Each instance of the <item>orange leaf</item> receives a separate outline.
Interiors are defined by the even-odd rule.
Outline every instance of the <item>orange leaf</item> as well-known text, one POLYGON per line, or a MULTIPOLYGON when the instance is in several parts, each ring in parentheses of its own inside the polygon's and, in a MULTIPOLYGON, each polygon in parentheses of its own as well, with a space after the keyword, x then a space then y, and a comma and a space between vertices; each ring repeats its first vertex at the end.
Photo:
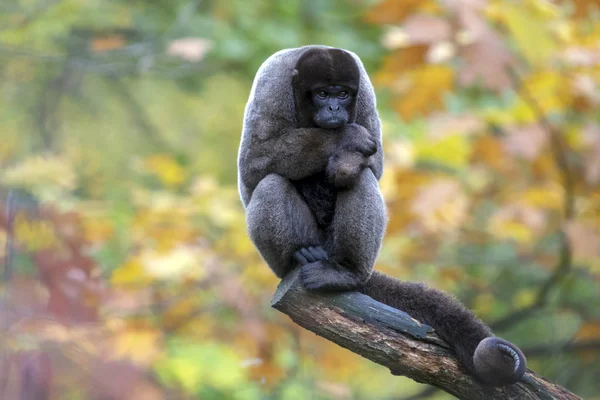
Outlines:
POLYGON ((408 212, 410 206, 416 193, 423 184, 429 181, 431 177, 425 173, 411 170, 397 171, 394 176, 396 189, 393 197, 389 199, 388 207, 390 219, 387 228, 388 233, 392 234, 401 231, 415 219, 413 214, 408 212))
POLYGON ((421 187, 412 202, 410 210, 418 219, 424 229, 429 232, 437 232, 454 229, 461 225, 468 217, 467 210, 469 201, 458 182, 448 179, 440 179, 421 187))
POLYGON ((102 36, 92 39, 90 43, 90 47, 93 52, 102 52, 117 49, 122 47, 127 43, 124 37, 120 35, 108 35, 106 36, 102 36))
POLYGON ((376 74, 374 78, 375 85, 386 87, 391 87, 395 91, 401 91, 403 80, 399 79, 402 73, 410 70, 425 63, 425 58, 428 50, 428 46, 412 46, 395 51, 384 58, 382 68, 376 74))
POLYGON ((473 149, 471 153, 472 157, 472 162, 476 164, 481 164, 489 168, 491 168, 501 173, 508 173, 513 167, 510 158, 508 158, 500 140, 490 135, 484 135, 476 139, 473 144, 473 149))
POLYGON ((444 94, 451 90, 453 85, 454 74, 451 68, 441 65, 427 65, 422 68, 408 73, 407 82, 401 98, 395 102, 394 107, 399 114, 404 118, 409 119, 419 116, 425 115, 434 110, 442 107, 444 94))
POLYGON ((367 22, 381 24, 391 24, 401 22, 406 17, 421 7, 431 5, 428 3, 434 3, 430 0, 384 0, 368 11, 365 17, 367 22))
POLYGON ((600 338, 600 322, 588 321, 589 322, 584 322, 581 326, 579 330, 576 334, 576 338, 580 340, 592 339, 593 340, 600 338))

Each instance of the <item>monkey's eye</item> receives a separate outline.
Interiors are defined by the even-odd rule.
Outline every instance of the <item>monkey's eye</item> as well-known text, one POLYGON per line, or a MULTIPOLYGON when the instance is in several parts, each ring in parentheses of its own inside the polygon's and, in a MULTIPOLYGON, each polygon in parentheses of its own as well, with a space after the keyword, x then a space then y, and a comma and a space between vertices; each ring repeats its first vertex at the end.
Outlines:
POLYGON ((328 93, 324 91, 321 91, 317 93, 317 95, 318 97, 323 99, 328 97, 328 93))
POLYGON ((349 92, 343 91, 338 94, 338 98, 343 99, 347 98, 349 94, 347 93, 349 92))

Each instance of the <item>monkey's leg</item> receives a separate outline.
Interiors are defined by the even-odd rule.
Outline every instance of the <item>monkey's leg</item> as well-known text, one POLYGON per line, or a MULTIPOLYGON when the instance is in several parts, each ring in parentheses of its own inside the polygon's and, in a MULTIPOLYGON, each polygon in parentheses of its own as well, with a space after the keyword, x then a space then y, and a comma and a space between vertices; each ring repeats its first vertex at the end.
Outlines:
POLYGON ((294 255, 300 249, 319 246, 323 239, 314 217, 309 208, 289 180, 277 174, 269 174, 259 182, 253 193, 246 210, 248 233, 261 255, 277 276, 281 278, 299 264, 294 255))
POLYGON ((304 286, 310 290, 347 290, 354 289, 364 284, 369 278, 381 244, 387 221, 384 202, 380 192, 377 180, 370 169, 363 169, 355 185, 350 189, 338 192, 334 217, 327 234, 325 249, 328 255, 328 260, 317 261, 302 266, 301 277, 304 286))

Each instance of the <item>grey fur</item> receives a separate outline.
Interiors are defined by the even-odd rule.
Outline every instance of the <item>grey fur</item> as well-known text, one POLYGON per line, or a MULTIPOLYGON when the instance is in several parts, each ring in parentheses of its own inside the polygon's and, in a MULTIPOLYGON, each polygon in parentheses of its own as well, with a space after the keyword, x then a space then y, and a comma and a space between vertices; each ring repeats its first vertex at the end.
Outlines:
MULTIPOLYGON (((281 50, 268 58, 257 71, 245 110, 241 144, 238 156, 238 183, 243 205, 247 206, 253 191, 260 180, 270 173, 277 173, 290 179, 301 179, 321 170, 327 165, 329 155, 335 150, 333 139, 329 153, 309 151, 314 142, 305 142, 303 137, 294 134, 296 123, 293 92, 291 82, 294 69, 299 58, 304 51, 313 48, 332 48, 317 45, 291 49, 281 50)), ((354 58, 360 70, 361 78, 357 101, 357 110, 356 123, 366 128, 380 145, 377 153, 370 158, 370 166, 378 180, 382 176, 383 170, 383 152, 381 148, 381 126, 376 106, 376 96, 368 75, 359 57, 355 54, 348 51, 354 58)), ((320 128, 311 132, 321 132, 320 128)))
POLYGON ((385 205, 378 185, 383 169, 383 154, 381 142, 381 130, 373 87, 360 59, 351 53, 360 70, 360 82, 356 105, 356 119, 337 131, 308 127, 297 127, 292 78, 298 59, 308 49, 332 49, 324 46, 307 46, 302 48, 283 50, 268 58, 257 72, 246 108, 238 162, 239 191, 246 212, 249 235, 264 259, 279 278, 299 266, 302 282, 307 289, 328 291, 357 289, 379 301, 406 312, 435 328, 439 335, 453 347, 466 370, 488 385, 504 385, 520 380, 526 368, 526 358, 514 344, 493 336, 488 327, 458 301, 442 292, 418 283, 402 282, 373 270, 387 223, 385 205), (376 143, 377 151, 371 156, 360 150, 360 140, 376 143), (348 152, 339 148, 355 148, 348 152))

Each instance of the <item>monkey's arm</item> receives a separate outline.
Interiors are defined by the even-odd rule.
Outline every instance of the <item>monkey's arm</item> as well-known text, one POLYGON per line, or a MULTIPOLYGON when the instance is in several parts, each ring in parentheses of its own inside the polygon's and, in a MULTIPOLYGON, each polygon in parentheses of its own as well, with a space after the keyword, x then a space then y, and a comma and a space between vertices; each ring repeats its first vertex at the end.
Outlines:
POLYGON ((291 180, 298 180, 314 174, 324 169, 327 163, 329 156, 334 150, 338 139, 335 132, 316 128, 299 128, 295 129, 286 129, 279 135, 264 139, 257 135, 252 135, 242 147, 239 159, 239 169, 242 182, 251 192, 265 176, 275 173, 291 180))
POLYGON ((361 172, 365 168, 370 168, 377 181, 381 178, 383 171, 383 151, 380 140, 370 131, 366 127, 356 124, 349 124, 344 127, 342 133, 339 146, 329 159, 326 171, 330 181, 337 189, 347 189, 354 186, 361 172), (355 144, 362 139, 370 144, 368 152, 362 152, 357 149, 355 144))
MULTIPOLYGON (((330 156, 339 151, 359 152, 367 157, 381 151, 381 147, 368 131, 364 127, 354 124, 350 124, 338 129, 306 128, 292 128, 284 129, 279 135, 268 135, 263 139, 260 134, 250 135, 248 143, 243 143, 239 161, 240 176, 244 184, 251 192, 267 174, 275 173, 291 180, 298 180, 312 175, 325 169, 330 160, 330 156)), ((383 158, 378 156, 373 159, 374 170, 381 171, 383 158)))
POLYGON ((369 157, 369 161, 368 166, 373 172, 378 181, 380 179, 383 173, 384 156, 381 141, 378 141, 378 145, 376 153, 369 157))

